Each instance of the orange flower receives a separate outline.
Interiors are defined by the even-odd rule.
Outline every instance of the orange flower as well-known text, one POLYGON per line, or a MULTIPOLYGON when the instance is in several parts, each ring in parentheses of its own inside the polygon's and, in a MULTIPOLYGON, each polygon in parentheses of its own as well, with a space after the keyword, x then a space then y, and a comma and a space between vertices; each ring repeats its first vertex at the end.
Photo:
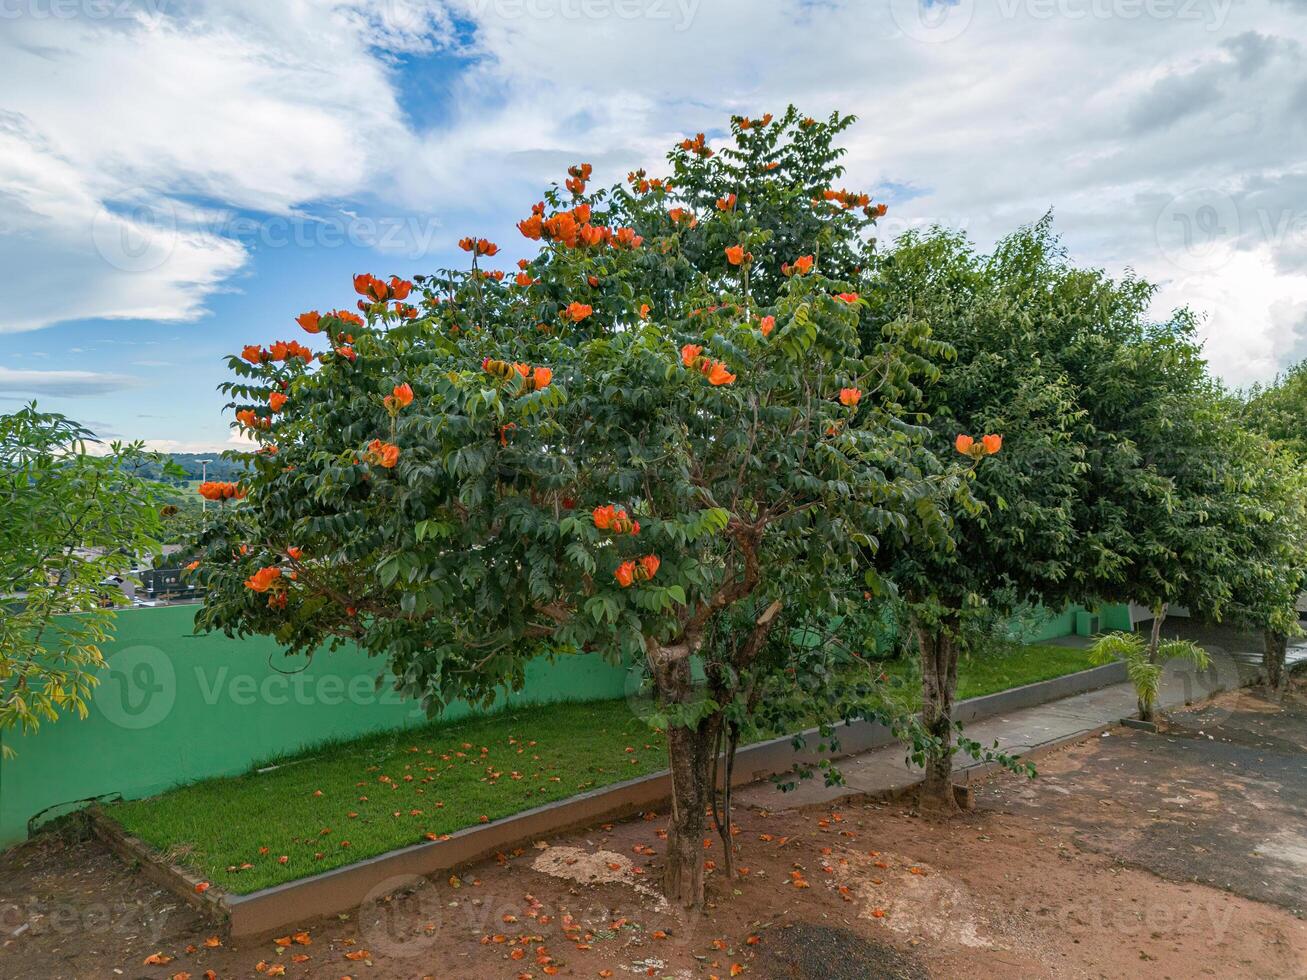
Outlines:
POLYGON ((1003 440, 1001 435, 993 434, 987 434, 982 439, 982 444, 986 454, 992 455, 998 453, 1002 447, 1003 440))
POLYGON ((650 313, 651 307, 649 303, 645 303, 640 306, 640 319, 646 319, 650 313))
POLYGON ((357 314, 346 310, 337 310, 329 314, 344 322, 353 324, 357 326, 363 326, 363 319, 357 314))
POLYGON ((975 441, 970 435, 960 434, 955 438, 955 448, 958 453, 965 455, 972 455, 975 444, 975 441))
POLYGON ((411 291, 413 285, 411 281, 399 279, 397 276, 392 276, 389 282, 389 288, 392 298, 396 300, 403 300, 407 298, 411 291))
POLYGON ((534 284, 537 281, 528 273, 524 271, 518 273, 515 277, 516 284, 522 287, 528 287, 534 284))
POLYGON ((201 563, 197 560, 191 562, 185 566, 185 571, 192 572, 198 568, 201 563))
POLYGON ((590 205, 586 204, 582 204, 572 208, 572 213, 577 222, 583 225, 589 222, 592 214, 590 205))
POLYGON ((593 311, 591 306, 579 302, 573 301, 561 314, 563 318, 578 323, 591 315, 593 311))
POLYGON ((320 314, 315 310, 303 313, 296 318, 296 322, 307 332, 312 334, 320 332, 320 314))
POLYGON ((616 230, 614 237, 615 246, 625 246, 633 249, 639 247, 643 241, 643 237, 635 233, 634 229, 628 227, 624 227, 616 230))
POLYGON ((763 336, 768 337, 775 327, 775 317, 771 315, 762 318, 760 322, 760 329, 763 336))
POLYGON ((395 414, 401 409, 412 403, 414 397, 412 389, 408 383, 404 383, 393 388, 392 394, 384 397, 383 402, 388 412, 395 414))
POLYGON ((787 276, 795 274, 802 276, 805 275, 812 270, 814 263, 814 257, 812 254, 798 257, 792 265, 786 264, 782 264, 782 273, 787 276))
POLYGON ((260 418, 253 409, 244 409, 237 412, 235 416, 238 422, 247 428, 252 429, 265 428, 270 424, 270 420, 260 418))
POLYGON ((526 237, 533 240, 538 240, 542 237, 543 229, 543 222, 541 214, 534 214, 529 218, 519 222, 517 226, 520 232, 526 237))
POLYGON ((478 240, 476 248, 478 254, 489 256, 495 255, 499 251, 497 244, 493 243, 485 238, 478 240))
POLYGON ((680 354, 683 365, 687 367, 693 366, 696 360, 701 354, 703 349, 701 345, 687 344, 681 348, 680 354))
POLYGON ((733 209, 736 203, 737 197, 735 193, 731 193, 716 200, 716 205, 719 210, 724 212, 733 209))
POLYGON ((275 413, 280 411, 288 401, 288 397, 283 393, 279 391, 275 391, 269 394, 268 403, 271 411, 275 413))
POLYGON ((604 505, 595 508, 592 515, 594 521, 595 527, 601 530, 608 530, 616 517, 616 508, 612 505, 604 505))
POLYGON ((637 576, 641 581, 647 581, 653 578, 660 566, 660 559, 654 555, 648 555, 639 559, 638 565, 637 576))
POLYGON ((540 390, 546 388, 551 384, 552 378, 552 368, 542 366, 538 366, 533 369, 533 374, 532 378, 535 390, 540 390))
POLYGON ((334 348, 336 354, 343 359, 353 362, 357 361, 357 354, 352 348, 346 345, 334 348))
POLYGON ((705 366, 704 373, 712 385, 719 386, 730 384, 736 380, 736 375, 729 372, 725 364, 720 361, 714 361, 705 366))
POLYGON ((302 548, 298 546, 291 546, 287 548, 287 553, 290 558, 294 560, 299 560, 302 555, 302 548))
POLYGON ((837 294, 836 298, 846 303, 851 304, 855 303, 859 301, 859 294, 855 292, 842 292, 837 294))
POLYGON ((851 388, 842 388, 839 393, 839 400, 841 404, 847 407, 854 407, 859 403, 862 393, 857 387, 851 388))
POLYGON ((353 280, 355 291, 365 297, 378 301, 385 301, 389 295, 389 288, 386 283, 367 273, 354 275, 353 280))
POLYGON ((241 357, 245 360, 253 364, 258 364, 263 362, 266 358, 266 352, 259 345, 246 345, 242 351, 241 357))
POLYGON ((632 560, 628 560, 621 563, 615 571, 615 577, 622 588, 626 588, 632 585, 635 579, 636 563, 632 560))
POLYGON ((365 458, 370 464, 377 465, 387 469, 393 468, 396 464, 400 453, 399 447, 392 444, 386 443, 379 439, 374 439, 368 445, 365 458))
POLYGON ((734 266, 738 266, 745 262, 747 257, 751 259, 751 253, 746 253, 742 245, 727 246, 724 250, 729 263, 734 266))
POLYGON ((273 565, 262 568, 249 577, 244 583, 246 587, 256 592, 262 593, 266 592, 280 579, 282 572, 281 567, 273 565))

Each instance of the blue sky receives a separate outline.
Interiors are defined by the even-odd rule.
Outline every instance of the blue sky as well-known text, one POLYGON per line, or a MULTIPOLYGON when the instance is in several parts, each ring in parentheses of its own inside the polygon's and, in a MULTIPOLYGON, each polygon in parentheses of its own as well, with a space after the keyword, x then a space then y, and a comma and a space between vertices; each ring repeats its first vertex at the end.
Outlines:
POLYGON ((687 132, 720 132, 729 113, 762 114, 793 102, 812 115, 839 109, 861 117, 850 138, 849 183, 891 204, 882 236, 932 222, 966 230, 982 245, 1053 208, 1073 258, 1120 272, 1129 267, 1160 283, 1159 312, 1188 302, 1205 315, 1204 334, 1213 367, 1233 385, 1268 378, 1307 351, 1307 0, 959 0, 950 4, 717 0, 84 0, 65 8, 35 1, 7 7, 0 43, 0 259, 12 291, 0 318, 0 411, 34 398, 113 437, 143 438, 159 449, 213 451, 231 444, 220 393, 225 355, 246 343, 305 337, 292 322, 298 311, 351 303, 352 273, 412 274, 460 261, 453 244, 465 233, 491 237, 505 246, 505 268, 522 248, 513 224, 571 162, 591 161, 601 182, 617 181, 633 166, 659 171, 665 148, 687 132))

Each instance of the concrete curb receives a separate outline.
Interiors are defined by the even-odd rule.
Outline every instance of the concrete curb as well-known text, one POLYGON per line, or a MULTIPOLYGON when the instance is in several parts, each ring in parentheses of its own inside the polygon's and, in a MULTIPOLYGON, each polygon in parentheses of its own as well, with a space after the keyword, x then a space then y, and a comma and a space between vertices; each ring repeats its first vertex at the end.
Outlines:
MULTIPOLYGON (((89 813, 93 830, 113 851, 179 897, 224 924, 231 939, 277 930, 312 917, 338 913, 397 889, 414 877, 447 871, 548 836, 600 822, 619 819, 661 805, 671 797, 670 773, 666 770, 608 786, 477 826, 466 828, 437 841, 419 843, 329 871, 243 895, 225 894, 215 887, 202 895, 195 893, 196 877, 123 830, 96 806, 89 813)), ((791 771, 795 765, 827 758, 842 758, 895 742, 892 731, 880 724, 862 721, 836 727, 837 751, 822 753, 819 746, 829 743, 816 728, 738 749, 732 785, 744 785, 791 771), (796 738, 803 741, 804 749, 795 749, 796 738)), ((964 723, 1114 685, 1125 680, 1124 664, 1116 663, 957 703, 953 716, 964 723)))

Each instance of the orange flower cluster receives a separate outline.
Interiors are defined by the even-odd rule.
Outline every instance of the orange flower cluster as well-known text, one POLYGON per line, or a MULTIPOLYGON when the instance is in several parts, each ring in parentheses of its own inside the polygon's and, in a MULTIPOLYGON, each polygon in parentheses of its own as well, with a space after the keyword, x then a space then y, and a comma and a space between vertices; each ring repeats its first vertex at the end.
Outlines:
POLYGON ((497 245, 484 238, 478 240, 470 237, 467 237, 460 240, 458 244, 461 249, 479 255, 494 256, 499 250, 497 245))
POLYGON ((243 348, 241 358, 252 364, 257 364, 275 361, 288 361, 294 358, 300 358, 307 363, 312 361, 314 354, 309 348, 294 341, 278 341, 265 349, 258 345, 247 345, 243 348))
POLYGON ((518 286, 524 287, 528 287, 534 284, 538 280, 525 271, 517 273, 514 280, 518 286))
POLYGON ((387 469, 393 468, 397 463, 400 452, 399 447, 393 444, 387 443, 379 439, 374 439, 369 443, 363 457, 369 464, 378 465, 387 469))
POLYGON ((638 248, 643 242, 643 238, 635 233, 634 229, 625 227, 616 229, 590 223, 591 210, 589 205, 583 204, 569 210, 560 212, 549 218, 544 218, 544 204, 538 203, 533 208, 531 217, 518 223, 518 228, 525 237, 534 240, 556 241, 568 248, 591 247, 601 246, 638 248))
POLYGON ((544 366, 533 366, 523 363, 512 363, 487 357, 482 362, 482 371, 502 379, 510 379, 516 377, 523 379, 522 392, 547 388, 552 383, 552 369, 544 366))
POLYGON ((829 188, 822 192, 824 201, 839 203, 846 210, 861 206, 867 206, 871 201, 867 194, 858 194, 845 189, 837 190, 829 188))
POLYGON ((357 354, 352 347, 347 344, 334 348, 334 351, 339 357, 352 363, 357 360, 357 354))
POLYGON ((596 529, 609 531, 615 534, 624 534, 639 535, 640 523, 629 518, 625 509, 611 505, 596 507, 592 514, 596 529))
POLYGON ((392 415, 397 415, 399 411, 412 403, 415 396, 411 387, 407 382, 394 387, 391 394, 383 397, 383 404, 388 412, 392 415))
POLYGON ((788 277, 795 274, 802 276, 807 274, 812 270, 815 260, 813 255, 810 254, 797 258, 793 264, 783 263, 781 267, 782 274, 788 277))
POLYGON ((266 593, 275 586, 279 584, 283 573, 281 567, 273 565, 265 567, 252 574, 244 583, 247 588, 258 593, 266 593))
POLYGON ((721 211, 726 212, 732 210, 735 206, 737 200, 737 196, 734 192, 727 195, 716 200, 716 207, 721 211))
POLYGON ((681 207, 674 207, 668 211, 668 215, 673 224, 684 224, 691 229, 697 226, 698 222, 698 218, 692 212, 685 208, 681 207))
POLYGON ((838 398, 841 404, 847 407, 856 407, 862 397, 862 393, 860 389, 855 387, 847 387, 840 390, 838 398))
POLYGON ((739 126, 741 130, 748 130, 751 128, 761 128, 767 126, 772 121, 773 117, 772 113, 767 113, 759 119, 753 121, 748 117, 739 117, 739 126))
POLYGON ((680 144, 682 149, 696 154, 706 159, 714 155, 714 151, 706 146, 705 136, 702 132, 696 134, 694 138, 687 138, 680 144))
POLYGON ((580 196, 585 192, 586 182, 590 179, 592 172, 592 165, 588 163, 570 166, 568 170, 569 177, 565 182, 565 187, 576 196, 580 196))
POLYGON ((753 256, 752 252, 746 252, 742 245, 737 245, 725 247, 724 251, 728 261, 733 266, 738 266, 748 262, 752 262, 753 256))
POLYGON ((289 399, 285 394, 279 391, 274 391, 269 394, 268 401, 270 410, 274 413, 280 412, 289 399))
POLYGON ((671 179, 653 178, 648 178, 645 169, 641 169, 627 173, 627 181, 638 194, 644 194, 654 190, 665 190, 671 188, 672 184, 671 179))
POLYGON ((698 369, 714 387, 733 383, 737 376, 729 372, 724 362, 703 357, 701 345, 688 344, 683 346, 680 352, 682 362, 685 367, 698 369))
POLYGON ((245 491, 235 482, 207 481, 199 484, 198 493, 207 500, 217 501, 224 499, 241 499, 245 498, 245 491))
POLYGON ((987 455, 997 454, 1001 449, 1003 440, 1001 435, 993 434, 984 435, 978 443, 971 435, 959 434, 955 441, 955 448, 959 453, 977 460, 987 455))
POLYGON ((561 311, 560 315, 563 319, 578 323, 588 317, 593 313, 593 308, 589 305, 574 301, 561 311))
POLYGON ((394 276, 387 282, 378 279, 369 273, 355 275, 353 280, 355 291, 361 295, 376 302, 383 302, 389 299, 400 300, 406 299, 412 288, 412 283, 394 276))
POLYGON ((236 412, 235 419, 243 426, 251 430, 258 429, 265 429, 271 427, 271 419, 261 417, 252 409, 244 409, 236 412))
POLYGON ((622 562, 615 571, 615 577, 622 588, 630 587, 635 581, 649 581, 654 577, 660 565, 660 559, 654 555, 648 555, 636 560, 627 560, 622 562))

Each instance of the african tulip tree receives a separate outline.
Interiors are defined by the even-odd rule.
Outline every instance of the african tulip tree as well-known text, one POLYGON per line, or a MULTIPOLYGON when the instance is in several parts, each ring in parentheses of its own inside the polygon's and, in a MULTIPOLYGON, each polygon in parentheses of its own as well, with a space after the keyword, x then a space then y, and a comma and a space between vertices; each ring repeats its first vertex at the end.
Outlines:
POLYGON ((939 501, 965 486, 963 467, 941 464, 897 411, 941 351, 920 327, 896 324, 865 346, 858 330, 860 302, 848 281, 832 277, 865 253, 873 208, 857 217, 822 193, 837 172, 831 138, 848 120, 802 120, 792 111, 779 121, 736 121, 728 165, 717 165, 701 137, 675 149, 671 182, 631 175, 630 187, 587 193, 590 166, 576 165, 518 227, 536 247, 514 270, 491 269, 498 244, 464 238, 467 267, 408 281, 357 276, 358 310, 308 311, 297 322, 327 345, 315 367, 294 344, 252 345, 231 362, 238 423, 259 442, 241 502, 223 507, 205 536, 199 575, 209 589, 202 626, 273 635, 295 652, 346 639, 385 659, 401 690, 436 711, 456 697, 487 704, 502 687, 519 688, 529 659, 586 650, 647 661, 667 727, 674 792, 665 881, 668 897, 692 907, 703 900, 702 844, 712 762, 725 707, 698 690, 691 660, 728 615, 744 624, 721 669, 742 671, 754 665, 791 596, 821 597, 823 580, 888 542, 947 545, 948 523, 939 501))

